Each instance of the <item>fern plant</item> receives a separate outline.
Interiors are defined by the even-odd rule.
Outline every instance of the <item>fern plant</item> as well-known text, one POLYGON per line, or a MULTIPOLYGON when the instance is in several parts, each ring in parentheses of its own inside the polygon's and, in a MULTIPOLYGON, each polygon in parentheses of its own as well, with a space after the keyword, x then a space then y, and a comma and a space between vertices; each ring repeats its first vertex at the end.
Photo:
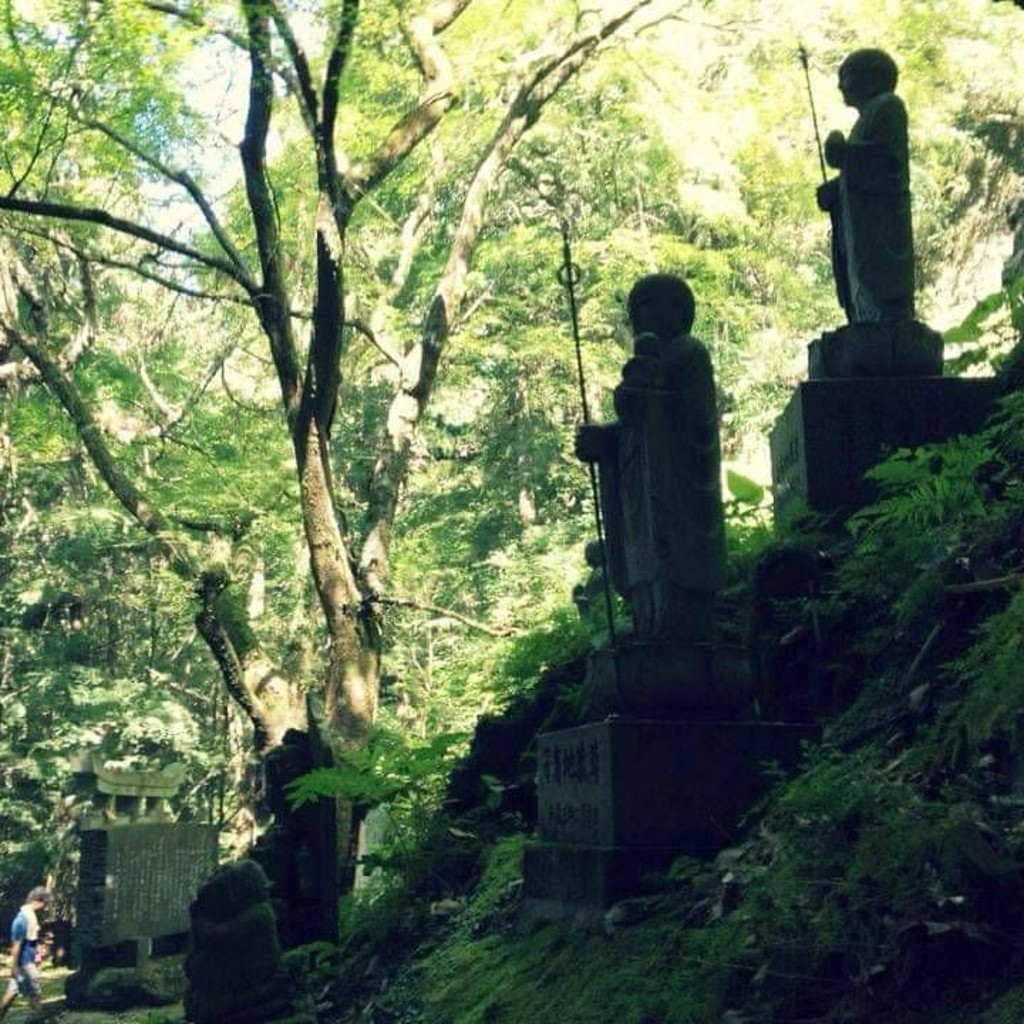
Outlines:
POLYGON ((866 600, 890 603, 897 626, 904 627, 937 599, 955 560, 983 537, 991 536, 1007 514, 1007 497, 1017 498, 1017 488, 1007 487, 1015 473, 1001 450, 1001 426, 988 429, 976 435, 957 437, 947 442, 899 450, 866 474, 879 487, 880 499, 853 515, 847 524, 854 541, 854 551, 839 573, 842 590, 866 600))

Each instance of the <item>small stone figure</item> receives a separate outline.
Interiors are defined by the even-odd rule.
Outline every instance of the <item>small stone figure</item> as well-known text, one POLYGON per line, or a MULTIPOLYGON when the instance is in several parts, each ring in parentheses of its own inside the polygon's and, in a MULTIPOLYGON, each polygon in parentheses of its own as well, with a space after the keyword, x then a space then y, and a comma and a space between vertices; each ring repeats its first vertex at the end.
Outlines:
POLYGON ((626 364, 614 397, 617 423, 582 426, 576 438, 576 456, 599 465, 609 571, 614 588, 632 605, 637 640, 666 640, 683 646, 713 641, 713 599, 723 582, 725 567, 724 525, 720 485, 720 450, 714 382, 706 347, 689 334, 695 311, 693 294, 683 279, 664 273, 641 277, 628 296, 628 313, 635 336, 635 354, 626 364))
POLYGON ((294 993, 282 968, 282 955, 274 914, 269 901, 269 883, 263 871, 253 860, 242 860, 219 869, 200 890, 190 909, 192 923, 190 949, 185 962, 185 973, 189 982, 185 1003, 186 1017, 195 1024, 258 1024, 289 1014, 294 993))
POLYGON ((914 319, 914 272, 906 108, 894 91, 899 73, 894 60, 881 49, 861 49, 850 54, 839 68, 839 86, 845 102, 860 114, 847 139, 840 131, 831 131, 824 144, 824 160, 840 174, 818 188, 818 206, 832 215, 832 258, 838 298, 850 324, 914 319))

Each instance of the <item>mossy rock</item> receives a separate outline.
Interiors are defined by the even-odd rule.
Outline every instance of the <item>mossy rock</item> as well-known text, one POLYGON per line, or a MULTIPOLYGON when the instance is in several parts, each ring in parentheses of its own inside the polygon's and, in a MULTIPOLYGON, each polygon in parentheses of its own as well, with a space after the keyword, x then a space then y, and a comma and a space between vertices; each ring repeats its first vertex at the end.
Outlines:
POLYGON ((151 971, 141 972, 133 968, 102 968, 89 978, 79 972, 68 977, 65 987, 65 991, 69 1007, 108 1010, 123 1010, 135 1007, 153 1007, 173 1004, 182 998, 185 988, 185 981, 180 969, 175 971, 151 971))
POLYGON ((221 922, 230 920, 252 905, 266 902, 270 888, 270 884, 264 871, 255 861, 247 859, 224 866, 214 873, 200 890, 191 908, 193 919, 199 918, 209 921, 221 922))

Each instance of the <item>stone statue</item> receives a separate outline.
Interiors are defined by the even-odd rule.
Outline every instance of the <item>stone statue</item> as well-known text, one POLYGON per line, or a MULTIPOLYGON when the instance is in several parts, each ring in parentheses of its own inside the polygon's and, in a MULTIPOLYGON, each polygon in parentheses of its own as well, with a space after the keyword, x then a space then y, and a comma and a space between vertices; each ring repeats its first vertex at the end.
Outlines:
POLYGON ((714 382, 706 347, 688 333, 694 320, 694 298, 685 281, 670 274, 653 274, 639 279, 628 297, 628 313, 635 338, 634 356, 627 362, 614 395, 617 423, 582 426, 576 438, 576 455, 599 466, 610 577, 615 588, 631 605, 638 640, 669 640, 676 644, 710 643, 713 639, 713 599, 723 582, 725 567, 724 526, 720 485, 720 451, 714 382))
POLYGON ((191 940, 184 967, 188 983, 185 1004, 187 1019, 195 1024, 255 1024, 285 1018, 298 1024, 313 1024, 314 1018, 295 1011, 296 985, 283 964, 276 919, 269 898, 270 883, 262 869, 253 860, 242 860, 220 867, 201 888, 190 908, 191 940))
POLYGON ((894 92, 898 75, 896 64, 882 49, 861 49, 850 54, 839 68, 839 87, 845 103, 857 110, 859 115, 847 139, 840 131, 831 131, 824 144, 824 160, 840 174, 818 188, 818 206, 832 215, 832 258, 838 298, 850 324, 914 319, 914 265, 910 200, 907 116, 903 102, 894 92))

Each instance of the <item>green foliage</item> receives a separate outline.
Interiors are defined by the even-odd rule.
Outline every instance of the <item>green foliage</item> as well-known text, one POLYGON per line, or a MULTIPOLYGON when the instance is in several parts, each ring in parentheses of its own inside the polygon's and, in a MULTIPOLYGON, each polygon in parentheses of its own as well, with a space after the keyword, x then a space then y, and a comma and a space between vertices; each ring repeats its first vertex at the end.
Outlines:
POLYGON ((1019 278, 1002 289, 979 300, 961 323, 945 332, 943 337, 947 346, 955 345, 962 346, 957 353, 947 347, 946 373, 955 374, 978 370, 993 372, 1004 365, 1013 345, 1018 342, 1020 310, 1024 301, 1024 278, 1019 278))
MULTIPOLYGON (((847 1011, 864 1012, 870 1001, 891 986, 902 967, 896 966, 904 951, 896 935, 942 935, 961 928, 973 940, 985 941, 987 909, 977 877, 987 875, 990 885, 999 886, 1010 863, 992 851, 987 861, 978 844, 985 825, 969 805, 924 798, 898 760, 890 761, 882 750, 866 747, 850 754, 825 749, 813 757, 799 777, 779 790, 763 822, 759 839, 744 849, 728 868, 743 897, 712 928, 745 935, 740 961, 753 975, 757 1004, 773 1014, 821 1013, 845 1000, 847 1011)), ((718 964, 720 971, 740 964, 718 964)))
POLYGON ((723 509, 726 523, 728 547, 732 559, 750 560, 771 543, 774 537, 771 501, 768 489, 751 478, 727 465, 725 469, 726 492, 723 496, 723 509))
POLYGON ((337 767, 316 769, 289 785, 289 797, 294 808, 321 797, 344 796, 356 802, 373 806, 404 800, 416 801, 436 795, 437 789, 467 738, 465 734, 440 734, 424 742, 394 732, 378 730, 364 748, 346 753, 342 764, 337 767))
POLYGON ((371 890, 371 899, 380 899, 382 891, 387 894, 385 902, 391 904, 423 882, 424 874, 430 872, 440 845, 453 841, 441 814, 445 788, 450 769, 459 754, 465 752, 466 734, 439 734, 424 742, 406 734, 379 727, 364 748, 346 753, 342 762, 333 768, 320 768, 301 777, 289 786, 288 796, 295 808, 317 798, 342 796, 365 808, 380 807, 386 812, 388 824, 386 840, 361 860, 362 869, 371 874, 383 868, 371 890))
POLYGON ((924 609, 935 604, 952 559, 961 548, 1003 513, 987 496, 985 485, 987 475, 1001 473, 999 454, 990 435, 957 438, 942 444, 897 451, 865 475, 879 486, 879 500, 856 513, 847 523, 856 543, 853 556, 844 563, 840 577, 843 588, 867 601, 896 598, 891 607, 897 624, 903 627, 924 609))
POLYGON ((1020 671, 1021 659, 1024 654, 1024 592, 1017 589, 1011 595, 1005 608, 989 616, 980 626, 974 643, 954 667, 963 690, 963 698, 943 722, 951 753, 962 736, 973 749, 1000 734, 1015 745, 1019 742, 1019 712, 1024 703, 1024 685, 1020 671))

